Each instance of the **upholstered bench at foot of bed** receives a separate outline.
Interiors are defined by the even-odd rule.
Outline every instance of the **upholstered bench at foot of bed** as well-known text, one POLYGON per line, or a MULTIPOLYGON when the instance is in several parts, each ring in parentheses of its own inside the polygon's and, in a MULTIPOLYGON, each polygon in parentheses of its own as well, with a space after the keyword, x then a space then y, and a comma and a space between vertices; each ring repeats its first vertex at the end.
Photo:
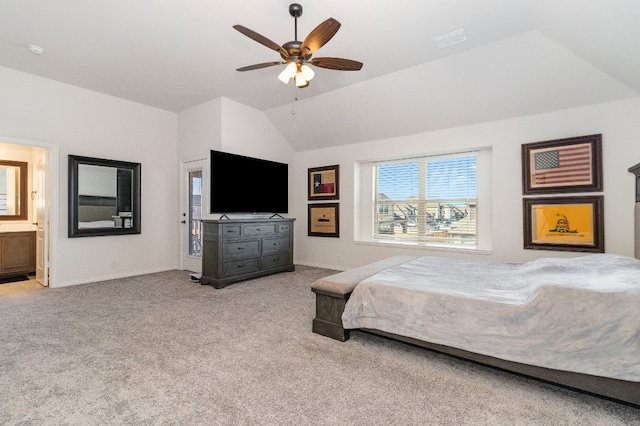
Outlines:
POLYGON ((396 256, 343 272, 328 276, 313 283, 311 289, 316 295, 316 316, 313 320, 312 332, 341 341, 346 341, 349 337, 349 331, 343 328, 342 321, 342 314, 352 291, 359 282, 387 268, 395 266, 415 258, 415 256, 396 256))
POLYGON ((320 289, 311 289, 316 295, 316 316, 313 320, 312 327, 312 332, 341 341, 346 341, 349 337, 349 332, 342 327, 341 316, 350 294, 339 294, 326 292, 320 289))

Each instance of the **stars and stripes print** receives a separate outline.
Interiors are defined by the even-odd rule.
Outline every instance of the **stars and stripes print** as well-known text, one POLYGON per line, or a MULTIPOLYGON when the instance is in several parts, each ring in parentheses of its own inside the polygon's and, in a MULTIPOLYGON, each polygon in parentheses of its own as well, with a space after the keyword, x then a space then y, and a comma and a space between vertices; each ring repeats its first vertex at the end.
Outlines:
POLYGON ((555 185, 553 186, 566 185, 572 185, 591 184, 593 179, 591 166, 592 160, 591 144, 582 144, 568 145, 561 147, 540 151, 533 153, 533 161, 532 182, 534 186, 555 185))

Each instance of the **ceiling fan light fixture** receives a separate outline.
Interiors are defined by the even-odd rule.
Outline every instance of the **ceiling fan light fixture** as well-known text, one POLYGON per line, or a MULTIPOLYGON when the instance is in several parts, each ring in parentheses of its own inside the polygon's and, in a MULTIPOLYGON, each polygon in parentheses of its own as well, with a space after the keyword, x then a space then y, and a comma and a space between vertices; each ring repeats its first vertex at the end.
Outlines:
POLYGON ((315 73, 312 68, 306 65, 302 65, 300 69, 300 71, 305 79, 305 80, 310 81, 315 75, 315 73))
POLYGON ((290 62, 286 67, 285 70, 289 78, 294 78, 298 72, 298 64, 294 62, 290 62))
POLYGON ((308 86, 309 84, 308 80, 305 79, 302 73, 302 71, 295 76, 295 83, 298 88, 303 88, 308 86))
POLYGON ((285 84, 288 84, 290 77, 288 74, 287 68, 286 68, 278 75, 278 79, 285 84))

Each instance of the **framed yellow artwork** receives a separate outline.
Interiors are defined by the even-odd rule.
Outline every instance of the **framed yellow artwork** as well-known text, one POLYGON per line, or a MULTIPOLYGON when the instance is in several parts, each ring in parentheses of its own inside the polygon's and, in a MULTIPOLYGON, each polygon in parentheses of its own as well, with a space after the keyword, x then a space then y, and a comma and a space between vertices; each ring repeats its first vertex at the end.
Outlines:
POLYGON ((524 249, 533 249, 588 252, 604 252, 604 243, 603 196, 585 196, 583 197, 544 198, 527 198, 523 199, 524 219, 524 249))
POLYGON ((322 204, 308 204, 308 236, 334 237, 339 237, 339 203, 324 203, 322 204))

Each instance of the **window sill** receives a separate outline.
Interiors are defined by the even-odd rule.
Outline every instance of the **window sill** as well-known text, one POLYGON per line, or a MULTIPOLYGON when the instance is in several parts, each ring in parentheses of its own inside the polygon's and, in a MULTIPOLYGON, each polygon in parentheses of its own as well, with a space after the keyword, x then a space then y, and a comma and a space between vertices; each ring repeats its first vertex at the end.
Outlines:
POLYGON ((391 241, 379 241, 353 241, 356 245, 404 249, 421 250, 426 250, 438 252, 449 252, 470 254, 479 255, 491 255, 494 251, 491 249, 482 249, 475 246, 462 246, 440 245, 432 243, 419 242, 391 241))

